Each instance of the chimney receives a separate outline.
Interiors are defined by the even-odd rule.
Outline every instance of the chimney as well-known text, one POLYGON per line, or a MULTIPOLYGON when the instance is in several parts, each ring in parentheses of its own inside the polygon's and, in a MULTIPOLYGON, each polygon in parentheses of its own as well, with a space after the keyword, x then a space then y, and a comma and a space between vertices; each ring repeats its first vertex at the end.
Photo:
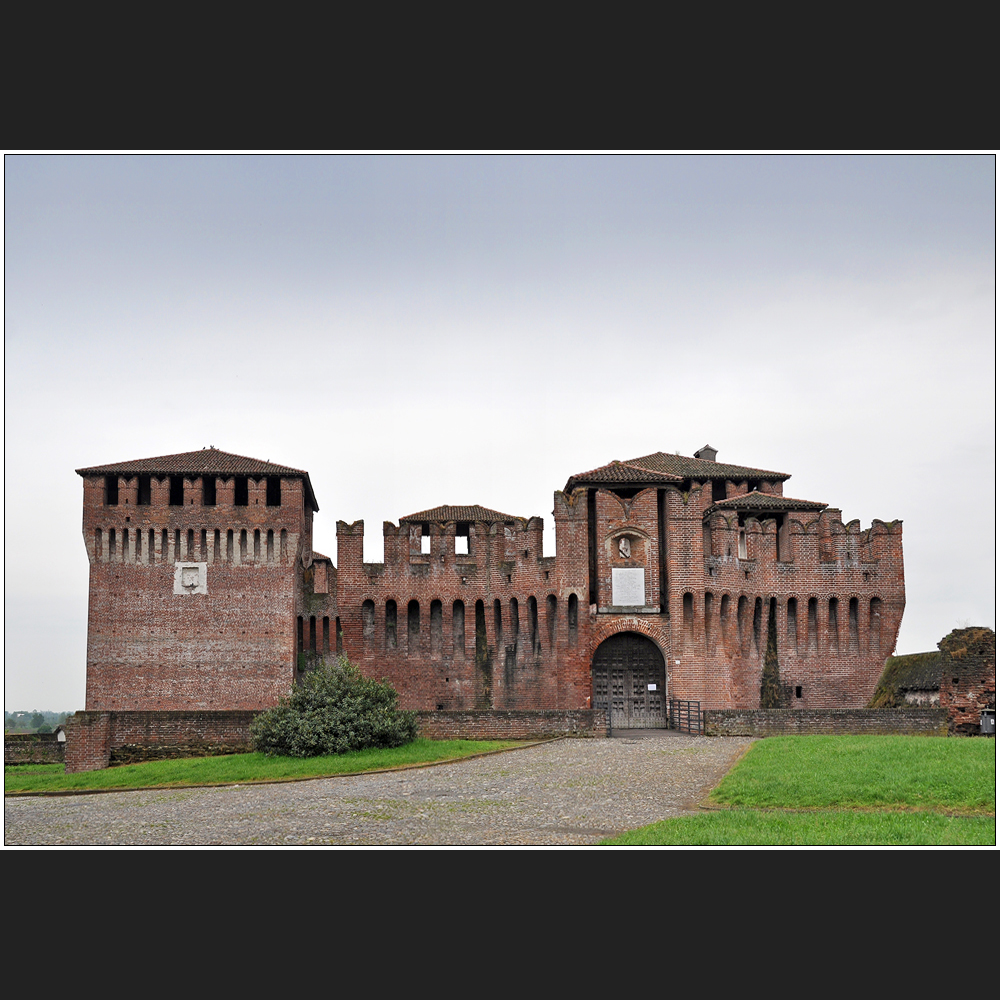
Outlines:
POLYGON ((700 459, 712 462, 716 462, 717 449, 715 449, 710 445, 707 444, 694 453, 694 457, 700 459))

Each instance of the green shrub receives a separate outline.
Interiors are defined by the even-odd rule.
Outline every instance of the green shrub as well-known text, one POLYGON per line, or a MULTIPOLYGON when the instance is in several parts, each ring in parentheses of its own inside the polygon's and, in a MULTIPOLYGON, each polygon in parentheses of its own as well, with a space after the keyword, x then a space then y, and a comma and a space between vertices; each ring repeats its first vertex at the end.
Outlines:
POLYGON ((342 753, 370 748, 397 747, 413 741, 417 734, 416 713, 399 710, 397 693, 390 684, 366 678, 344 658, 332 663, 323 662, 307 673, 288 698, 282 699, 279 705, 258 715, 251 724, 250 734, 254 750, 271 755, 306 757, 342 753))

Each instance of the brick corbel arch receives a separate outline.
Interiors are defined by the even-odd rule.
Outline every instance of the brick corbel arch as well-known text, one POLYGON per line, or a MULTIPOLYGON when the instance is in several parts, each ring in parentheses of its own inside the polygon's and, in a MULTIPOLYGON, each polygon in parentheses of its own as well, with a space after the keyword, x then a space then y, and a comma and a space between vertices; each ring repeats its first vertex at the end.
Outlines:
POLYGON ((641 616, 620 616, 608 621, 600 621, 592 627, 588 647, 588 660, 592 663, 597 648, 607 639, 614 635, 624 632, 634 632, 648 638, 656 645, 664 659, 664 664, 669 664, 669 635, 667 630, 655 622, 641 616))

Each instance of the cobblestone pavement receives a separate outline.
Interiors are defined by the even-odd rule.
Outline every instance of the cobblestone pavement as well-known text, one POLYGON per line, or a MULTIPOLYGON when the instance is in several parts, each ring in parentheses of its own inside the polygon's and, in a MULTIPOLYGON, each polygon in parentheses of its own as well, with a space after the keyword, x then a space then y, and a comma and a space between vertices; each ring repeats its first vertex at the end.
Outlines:
POLYGON ((693 810, 753 740, 746 738, 705 738, 655 731, 617 733, 614 739, 568 739, 491 756, 422 769, 283 784, 43 798, 6 798, 4 842, 8 845, 493 845, 590 845, 609 835, 693 810))

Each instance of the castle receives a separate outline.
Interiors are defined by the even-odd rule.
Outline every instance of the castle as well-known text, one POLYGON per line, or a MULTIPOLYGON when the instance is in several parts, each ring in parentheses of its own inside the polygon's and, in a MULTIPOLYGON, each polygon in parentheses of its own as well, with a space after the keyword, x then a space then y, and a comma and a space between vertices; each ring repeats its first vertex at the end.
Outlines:
POLYGON ((865 706, 896 640, 905 604, 900 521, 876 521, 866 531, 824 503, 785 497, 787 474, 719 462, 708 445, 689 457, 660 452, 574 474, 554 496, 556 555, 542 555, 542 521, 477 506, 438 506, 383 523, 384 563, 363 563, 364 521, 337 521, 338 565, 312 548, 312 521, 318 507, 308 472, 212 449, 79 469, 84 485, 83 533, 90 564, 86 707, 89 712, 250 711, 272 706, 317 659, 342 653, 369 675, 392 681, 403 707, 427 710, 603 710, 616 728, 665 726, 668 699, 697 701, 705 708, 848 708, 865 706), (769 642, 778 673, 763 682, 769 642))

